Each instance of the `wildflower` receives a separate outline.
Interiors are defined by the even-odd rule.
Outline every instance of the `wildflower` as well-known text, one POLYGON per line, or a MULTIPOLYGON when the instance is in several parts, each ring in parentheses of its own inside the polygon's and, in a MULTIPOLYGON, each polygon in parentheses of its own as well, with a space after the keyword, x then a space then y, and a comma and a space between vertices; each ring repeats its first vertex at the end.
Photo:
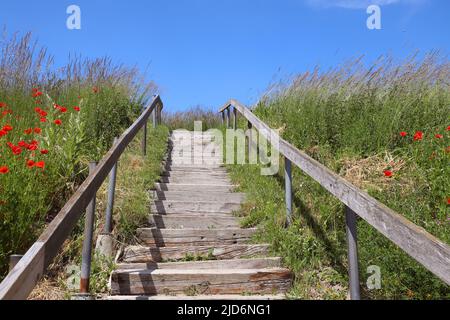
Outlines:
POLYGON ((450 205, 450 197, 448 198, 447 199, 447 204, 450 205))
POLYGON ((438 139, 442 139, 443 137, 443 135, 441 134, 437 134, 434 136, 438 139))
POLYGON ((39 168, 44 169, 45 167, 45 162, 43 161, 38 161, 40 162, 36 162, 35 165, 38 169, 39 168))
POLYGON ((0 174, 5 174, 9 172, 9 168, 6 166, 0 166, 0 174))
POLYGON ((448 126, 447 129, 447 131, 450 131, 450 126, 448 126))
POLYGON ((40 118, 40 122, 44 123, 48 121, 47 120, 45 117, 41 117, 43 118, 40 118))
POLYGON ((42 129, 38 127, 34 129, 34 132, 37 134, 41 134, 42 130, 42 129))
POLYGON ((42 110, 40 112, 40 116, 42 117, 46 117, 48 115, 47 112, 46 112, 42 110))
POLYGON ((54 124, 58 125, 58 126, 62 124, 62 121, 60 119, 56 119, 55 121, 54 119, 54 124))
POLYGON ((19 147, 28 147, 28 144, 24 141, 19 141, 18 144, 19 147))
POLYGON ((41 108, 37 107, 33 110, 35 110, 35 112, 40 113, 42 111, 41 108))
POLYGON ((402 137, 406 137, 408 135, 407 132, 402 131, 401 133, 400 131, 400 136, 402 137))
POLYGON ((9 132, 7 131, 12 131, 13 129, 13 127, 9 125, 5 125, 3 128, 4 131, 9 132))
POLYGON ((32 160, 28 160, 27 162, 27 166, 30 168, 34 167, 35 166, 35 162, 32 160))
POLYGON ((46 149, 43 149, 39 152, 44 155, 45 155, 49 153, 50 152, 46 149))
POLYGON ((67 108, 63 107, 61 107, 59 108, 60 112, 65 113, 67 112, 67 108))
POLYGON ((0 131, 0 137, 7 135, 7 131, 6 131, 2 129, 0 131))
POLYGON ((80 111, 80 107, 76 106, 74 106, 73 109, 78 112, 80 111))
POLYGON ((30 135, 31 134, 33 130, 30 128, 25 130, 24 129, 24 133, 28 135, 30 135))
POLYGON ((392 177, 393 176, 393 172, 389 170, 385 170, 384 173, 385 177, 392 177))
POLYGON ((419 141, 423 139, 423 132, 421 131, 417 131, 414 136, 414 140, 417 141, 419 141))
POLYGON ((43 93, 39 91, 35 91, 37 92, 34 92, 32 96, 35 98, 42 96, 43 93))
POLYGON ((0 108, 7 107, 7 104, 3 102, 0 102, 0 108))

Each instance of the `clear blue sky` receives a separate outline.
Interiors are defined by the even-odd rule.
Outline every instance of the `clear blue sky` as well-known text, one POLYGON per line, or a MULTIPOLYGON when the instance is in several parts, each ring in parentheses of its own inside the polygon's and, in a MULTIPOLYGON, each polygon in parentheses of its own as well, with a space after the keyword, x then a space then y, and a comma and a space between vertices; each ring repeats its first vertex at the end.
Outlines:
POLYGON ((158 82, 167 108, 171 110, 181 110, 194 105, 202 105, 210 108, 219 106, 232 96, 248 104, 254 103, 272 81, 312 68, 317 64, 326 67, 335 65, 351 57, 366 54, 369 61, 384 53, 390 53, 399 58, 403 57, 418 49, 423 52, 432 49, 441 49, 447 55, 450 48, 450 0, 444 0, 266 0, 193 0, 187 1, 153 0, 54 0, 30 1, 3 1, 0 13, 0 25, 5 25, 8 31, 33 32, 34 36, 56 57, 57 64, 63 64, 71 53, 79 53, 91 57, 108 55, 118 62, 138 66, 144 70, 150 62, 148 77, 158 82), (368 30, 366 26, 367 17, 366 8, 369 3, 380 3, 382 12, 382 30, 368 30), (82 30, 67 30, 66 25, 66 8, 73 3, 81 7, 82 30))

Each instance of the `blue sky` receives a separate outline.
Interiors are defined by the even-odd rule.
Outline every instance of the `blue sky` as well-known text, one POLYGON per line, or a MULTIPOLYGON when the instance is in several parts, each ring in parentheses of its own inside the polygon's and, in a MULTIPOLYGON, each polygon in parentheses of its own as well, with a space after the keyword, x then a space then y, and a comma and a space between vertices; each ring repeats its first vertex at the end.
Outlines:
POLYGON ((233 97, 247 104, 255 103, 271 82, 313 68, 316 64, 325 67, 334 66, 350 58, 365 54, 369 63, 382 53, 389 53, 400 59, 418 49, 422 52, 438 48, 448 55, 450 47, 450 1, 446 0, 217 0, 172 1, 168 0, 77 0, 67 1, 63 0, 21 1, 3 1, 0 13, 0 25, 5 26, 9 32, 23 32, 32 31, 36 39, 54 55, 57 64, 64 64, 70 54, 78 53, 90 57, 109 55, 117 62, 139 67, 144 71, 149 66, 147 76, 158 83, 167 110, 182 110, 195 105, 215 108, 233 97), (366 28, 367 6, 374 3, 381 5, 382 30, 370 30, 366 28), (66 9, 71 3, 81 7, 81 30, 67 30, 66 25, 66 9))

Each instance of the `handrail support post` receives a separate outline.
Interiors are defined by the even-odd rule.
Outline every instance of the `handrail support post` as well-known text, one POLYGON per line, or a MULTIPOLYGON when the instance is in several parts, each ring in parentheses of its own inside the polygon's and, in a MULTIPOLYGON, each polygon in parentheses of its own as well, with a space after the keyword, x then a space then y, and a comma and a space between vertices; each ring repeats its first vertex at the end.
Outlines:
POLYGON ((292 167, 290 159, 289 160, 286 156, 285 158, 285 164, 284 168, 285 172, 285 199, 286 205, 287 219, 286 221, 289 226, 292 222, 292 167))
POLYGON ((348 207, 346 205, 345 209, 346 231, 347 235, 348 251, 349 275, 349 279, 350 295, 351 300, 360 300, 360 289, 359 274, 358 259, 357 236, 356 213, 348 207))
MULTIPOLYGON (((113 167, 111 171, 109 176, 108 193, 107 206, 105 216, 104 234, 110 234, 112 231, 113 209, 115 196, 116 180, 118 162, 116 162, 113 167)), ((116 145, 118 140, 117 136, 115 139, 114 137, 114 145, 116 145)))
MULTIPOLYGON (((80 294, 89 294, 89 284, 91 268, 92 254, 92 248, 94 225, 95 214, 96 196, 95 192, 92 198, 86 209, 85 221, 84 236, 83 246, 82 253, 81 276, 80 283, 80 294)), ((97 164, 96 162, 89 162, 89 174, 93 173, 97 164)))

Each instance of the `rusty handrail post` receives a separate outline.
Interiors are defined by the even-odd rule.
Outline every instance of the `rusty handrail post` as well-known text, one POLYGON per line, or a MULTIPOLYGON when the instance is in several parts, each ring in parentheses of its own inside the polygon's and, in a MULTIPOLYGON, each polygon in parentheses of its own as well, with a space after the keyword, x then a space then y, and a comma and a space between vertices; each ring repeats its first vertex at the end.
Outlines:
POLYGON ((345 209, 345 215, 346 227, 348 250, 349 276, 350 298, 353 300, 360 300, 360 291, 359 274, 358 259, 357 236, 357 231, 356 220, 357 216, 353 210, 346 206, 345 209))
MULTIPOLYGON (((116 162, 113 167, 111 171, 109 176, 108 193, 107 206, 105 216, 105 223, 103 233, 106 234, 110 234, 112 231, 112 224, 113 210, 115 194, 116 180, 118 162, 116 162)), ((117 136, 114 140, 113 144, 116 145, 118 140, 117 136)))
POLYGON ((289 160, 286 156, 285 159, 285 170, 284 168, 285 174, 285 195, 286 209, 287 217, 286 221, 288 226, 292 223, 292 167, 290 159, 289 160))
MULTIPOLYGON (((95 214, 96 196, 95 192, 92 198, 86 209, 85 221, 84 236, 82 255, 81 273, 80 286, 80 294, 89 294, 89 284, 91 268, 93 238, 94 224, 95 214)), ((95 162, 89 162, 89 174, 93 173, 96 167, 97 163, 95 162)))

